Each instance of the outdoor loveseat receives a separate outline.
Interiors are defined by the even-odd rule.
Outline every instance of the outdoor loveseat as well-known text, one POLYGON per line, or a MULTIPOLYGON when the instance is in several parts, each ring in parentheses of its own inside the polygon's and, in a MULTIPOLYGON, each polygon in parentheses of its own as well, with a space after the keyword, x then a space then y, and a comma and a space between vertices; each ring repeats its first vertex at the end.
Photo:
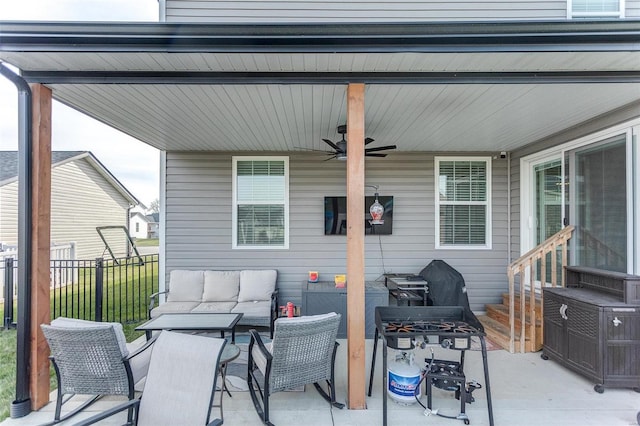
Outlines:
POLYGON ((273 323, 277 317, 278 300, 277 299, 278 291, 276 286, 277 276, 277 270, 173 270, 170 274, 168 290, 151 295, 149 310, 149 318, 154 318, 164 313, 242 313, 243 317, 237 324, 261 327, 268 327, 272 330, 273 323), (160 304, 158 299, 160 294, 166 294, 166 301, 160 304))

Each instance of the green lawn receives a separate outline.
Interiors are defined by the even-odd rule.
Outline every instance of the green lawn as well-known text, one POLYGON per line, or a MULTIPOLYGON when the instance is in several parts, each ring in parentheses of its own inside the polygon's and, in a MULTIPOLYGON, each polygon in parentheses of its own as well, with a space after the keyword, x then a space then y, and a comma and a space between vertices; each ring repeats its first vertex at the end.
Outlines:
POLYGON ((155 238, 156 239, 136 239, 135 241, 136 247, 138 247, 159 246, 159 239, 155 238))
MULTIPOLYGON (((16 383, 16 329, 0 330, 0 421, 10 416, 10 408, 11 402, 15 399, 16 383)), ((52 390, 56 388, 56 382, 54 370, 50 368, 50 385, 52 390)))
POLYGON ((16 379, 15 375, 16 369, 16 330, 8 330, 6 331, 0 331, 0 421, 8 417, 10 412, 10 404, 15 398, 15 387, 16 379))
MULTIPOLYGON (((146 319, 149 296, 153 293, 158 291, 158 261, 140 266, 135 262, 127 264, 115 265, 111 262, 105 262, 104 277, 104 295, 110 302, 103 305, 102 321, 122 322, 129 341, 134 340, 142 334, 133 330, 141 321, 146 319)), ((85 268, 78 271, 79 283, 67 286, 56 292, 55 303, 53 296, 51 306, 52 318, 63 316, 93 320, 95 316, 95 291, 93 286, 83 284, 95 282, 95 270, 91 268, 85 268), (78 309, 79 305, 83 309, 78 309)))

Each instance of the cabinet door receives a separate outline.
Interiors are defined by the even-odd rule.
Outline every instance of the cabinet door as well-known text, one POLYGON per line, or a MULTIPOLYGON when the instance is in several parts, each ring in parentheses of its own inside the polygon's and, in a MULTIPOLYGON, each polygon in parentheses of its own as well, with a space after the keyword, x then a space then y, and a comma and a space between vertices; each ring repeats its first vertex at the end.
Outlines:
POLYGON ((602 381, 602 358, 603 346, 599 337, 601 309, 595 305, 591 305, 570 299, 564 299, 568 307, 565 311, 567 318, 567 363, 572 365, 586 375, 597 381, 602 381))
POLYGON ((626 311, 622 309, 605 310, 603 329, 605 333, 606 344, 604 363, 604 373, 606 380, 619 381, 624 385, 636 387, 640 385, 640 313, 637 308, 631 308, 626 311))
POLYGON ((385 291, 367 291, 365 295, 365 338, 370 339, 374 338, 376 325, 375 324, 375 308, 378 306, 388 306, 389 295, 385 288, 385 291))
POLYGON ((331 312, 335 312, 341 314, 341 320, 338 331, 338 338, 346 338, 346 319, 347 309, 346 292, 316 292, 308 291, 304 296, 303 309, 304 315, 314 315, 323 314, 331 312))
POLYGON ((556 359, 564 359, 567 353, 566 330, 566 324, 561 314, 561 310, 564 298, 553 293, 546 291, 544 293, 544 310, 543 314, 544 328, 544 354, 556 359))

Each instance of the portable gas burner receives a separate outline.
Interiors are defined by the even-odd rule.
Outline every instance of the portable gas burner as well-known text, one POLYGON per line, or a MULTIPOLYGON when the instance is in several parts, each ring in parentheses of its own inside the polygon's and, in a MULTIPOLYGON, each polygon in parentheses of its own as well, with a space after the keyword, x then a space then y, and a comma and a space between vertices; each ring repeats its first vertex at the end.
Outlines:
POLYGON ((465 404, 473 402, 472 392, 482 387, 476 380, 467 382, 464 372, 464 354, 471 346, 471 338, 476 337, 480 340, 482 353, 489 420, 489 424, 493 426, 493 417, 486 349, 485 334, 475 317, 467 317, 472 314, 460 306, 377 306, 375 310, 376 329, 375 334, 368 395, 371 396, 374 367, 379 335, 383 338, 383 387, 385 391, 383 399, 383 426, 387 425, 387 391, 388 382, 387 347, 405 352, 414 349, 416 338, 422 337, 426 343, 431 336, 437 336, 438 342, 443 348, 460 351, 460 361, 437 360, 433 358, 426 360, 425 378, 427 386, 427 408, 430 413, 453 419, 463 420, 466 425, 470 423, 465 411, 465 404), (432 386, 448 391, 454 392, 461 405, 460 412, 457 416, 447 416, 431 411, 432 386))
POLYGON ((482 333, 481 331, 469 324, 463 321, 435 320, 416 320, 414 321, 405 320, 399 321, 381 322, 384 329, 384 333, 387 337, 387 344, 394 349, 413 349, 413 342, 410 346, 405 342, 413 340, 407 337, 403 337, 402 334, 407 333, 414 335, 433 335, 438 336, 440 344, 445 348, 459 350, 468 350, 471 346, 471 337, 482 333))

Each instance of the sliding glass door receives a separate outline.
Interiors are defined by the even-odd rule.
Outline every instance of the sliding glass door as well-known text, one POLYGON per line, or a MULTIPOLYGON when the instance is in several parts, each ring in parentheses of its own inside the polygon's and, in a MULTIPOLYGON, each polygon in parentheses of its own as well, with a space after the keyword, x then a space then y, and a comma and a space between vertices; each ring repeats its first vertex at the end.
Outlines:
POLYGON ((534 166, 535 206, 535 244, 538 245, 562 229, 563 210, 562 189, 563 181, 561 160, 557 159, 538 164, 534 166))
MULTIPOLYGON (((523 185, 521 219, 521 252, 525 253, 554 235, 566 225, 573 225, 575 229, 569 245, 569 264, 591 267, 612 271, 627 272, 633 269, 633 254, 637 243, 634 239, 634 232, 638 232, 634 226, 633 217, 638 215, 640 206, 633 206, 633 181, 630 171, 633 148, 632 131, 623 130, 600 137, 592 137, 572 142, 522 160, 523 173, 522 178, 523 185)), ((542 261, 537 262, 534 274, 536 281, 551 282, 551 255, 547 255, 545 272, 542 274, 542 261)), ((556 254, 557 263, 561 265, 561 252, 556 254)))
POLYGON ((575 262, 579 265, 627 273, 627 251, 628 231, 627 202, 626 137, 622 135, 615 138, 574 151, 571 156, 575 172, 573 193, 575 201, 572 205, 573 221, 576 226, 575 238, 573 246, 575 262))
MULTIPOLYGON (((539 245, 562 229, 564 205, 563 198, 565 194, 563 187, 565 183, 563 177, 562 160, 558 158, 549 158, 532 165, 533 207, 535 214, 533 227, 534 235, 532 240, 534 246, 539 245)), ((548 283, 552 282, 552 253, 548 253, 545 260, 544 282, 548 283)), ((542 261, 537 261, 535 275, 537 281, 542 281, 542 261)), ((561 264, 561 253, 559 250, 555 255, 557 264, 561 264)))

